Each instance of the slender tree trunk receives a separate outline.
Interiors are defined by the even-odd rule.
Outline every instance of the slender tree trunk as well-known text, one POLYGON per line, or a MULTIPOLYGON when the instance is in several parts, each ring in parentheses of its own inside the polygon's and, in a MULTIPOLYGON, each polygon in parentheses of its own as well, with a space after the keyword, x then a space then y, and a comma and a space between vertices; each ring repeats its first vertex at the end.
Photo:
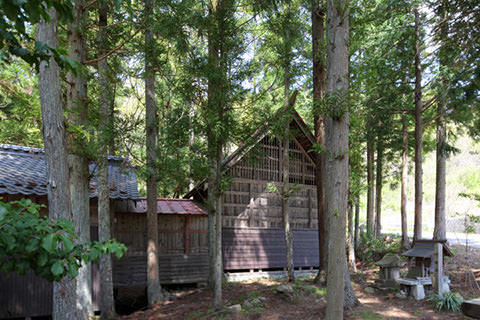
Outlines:
MULTIPOLYGON (((46 61, 41 62, 39 68, 39 78, 38 82, 42 116, 42 131, 44 143, 47 181, 49 217, 55 219, 62 218, 73 222, 70 200, 69 175, 67 160, 66 138, 63 109, 61 98, 60 75, 59 68, 53 57, 46 61)), ((79 319, 76 306, 77 301, 76 282, 68 277, 66 277, 59 282, 53 282, 53 305, 52 316, 54 320, 60 319, 73 320, 79 319)), ((50 22, 42 21, 37 25, 37 41, 47 44, 50 48, 58 48, 57 13, 52 7, 49 11, 50 22)))
MULTIPOLYGON (((110 191, 108 179, 108 148, 112 144, 112 131, 111 106, 113 90, 110 84, 109 68, 107 58, 98 61, 99 85, 100 92, 99 97, 100 131, 98 140, 100 144, 99 148, 98 167, 98 232, 100 241, 105 241, 112 238, 111 230, 110 207, 110 191)), ((100 307, 102 314, 105 319, 111 319, 115 317, 115 308, 113 292, 113 285, 112 264, 111 255, 101 255, 99 265, 100 273, 100 307)), ((101 57, 108 51, 108 43, 107 30, 109 7, 108 2, 105 1, 99 4, 99 13, 98 50, 98 56, 101 57)))
POLYGON ((195 108, 192 100, 189 106, 189 141, 188 145, 189 149, 189 190, 193 190, 194 186, 193 171, 193 159, 194 151, 195 133, 194 128, 195 108))
POLYGON ((223 192, 221 187, 222 173, 223 149, 226 143, 227 129, 219 129, 219 124, 226 125, 226 119, 225 114, 228 109, 226 97, 228 84, 228 70, 226 60, 226 53, 224 46, 226 34, 225 34, 227 18, 231 15, 231 7, 233 2, 225 0, 209 1, 208 46, 208 58, 211 71, 208 75, 208 99, 206 112, 208 155, 210 170, 208 191, 209 233, 210 282, 214 288, 214 309, 219 310, 223 307, 222 288, 223 265, 222 260, 222 226, 223 192))
POLYGON ((331 114, 327 114, 326 123, 326 173, 325 202, 325 211, 329 218, 328 257, 328 265, 337 267, 329 267, 327 274, 327 299, 326 320, 333 320, 343 319, 345 276, 346 269, 338 266, 347 265, 345 247, 345 227, 348 197, 349 167, 349 117, 347 101, 348 89, 349 35, 349 9, 348 0, 341 0, 337 1, 327 0, 327 61, 326 88, 327 94, 338 97, 343 97, 343 99, 337 99, 328 106, 331 114))
MULTIPOLYGON (((289 196, 290 191, 289 180, 290 175, 289 168, 290 164, 289 157, 290 131, 290 120, 285 125, 285 129, 283 141, 283 179, 282 202, 282 215, 286 246, 286 256, 288 281, 292 283, 295 279, 294 275, 293 252, 293 239, 290 224, 290 219, 289 196)), ((290 112, 289 98, 290 82, 290 60, 286 59, 284 62, 284 102, 290 112)), ((288 27, 285 31, 284 40, 287 46, 290 40, 290 33, 288 27)), ((287 8, 288 15, 290 12, 290 5, 288 2, 287 8)), ((285 54, 289 54, 289 49, 288 47, 285 54)), ((288 121, 290 118, 288 114, 288 121)))
POLYGON ((216 211, 215 214, 215 276, 214 299, 214 306, 216 310, 220 310, 223 306, 222 291, 223 266, 222 255, 222 210, 223 208, 222 193, 220 189, 221 177, 221 166, 223 158, 223 151, 222 153, 223 145, 218 143, 217 148, 216 175, 215 194, 216 211))
MULTIPOLYGON (((68 157, 70 176, 70 183, 71 205, 75 231, 78 236, 77 242, 84 243, 90 242, 89 170, 88 165, 88 160, 85 154, 86 141, 84 137, 71 135, 69 141, 72 152, 68 157)), ((82 127, 84 130, 88 130, 86 121, 88 112, 87 95, 87 82, 84 72, 80 72, 76 75, 71 72, 67 72, 67 107, 69 111, 69 115, 68 119, 71 124, 82 127)), ((76 0, 74 3, 74 19, 68 26, 67 38, 69 46, 68 54, 70 59, 83 64, 86 59, 86 44, 84 34, 83 34, 86 22, 85 1, 81 0, 76 0)), ((80 269, 76 278, 77 304, 79 319, 88 319, 93 310, 92 299, 91 264, 84 264, 80 269)))
MULTIPOLYGON (((438 116, 437 120, 436 145, 436 181, 435 204, 435 222, 433 238, 437 240, 446 240, 446 217, 445 208, 446 186, 446 162, 447 156, 445 148, 446 144, 446 106, 447 98, 445 90, 446 90, 446 80, 444 75, 442 75, 442 80, 438 95, 439 95, 437 110, 438 116)), ((445 58, 446 52, 445 44, 443 42, 440 49, 440 66, 447 66, 447 62, 445 58)), ((447 39, 448 35, 448 25, 444 23, 441 27, 440 31, 442 39, 447 39)), ((442 0, 442 10, 441 15, 443 19, 446 19, 446 1, 442 0)))
MULTIPOLYGON (((324 7, 323 0, 313 0, 312 5, 312 37, 313 59, 313 103, 314 125, 316 142, 323 150, 325 147, 325 116, 321 110, 321 101, 323 98, 325 90, 325 54, 324 7)), ((327 245, 326 237, 327 235, 325 222, 326 218, 324 212, 324 181, 325 153, 321 151, 316 154, 316 167, 317 203, 318 225, 319 251, 319 274, 316 278, 317 282, 321 280, 320 272, 326 271, 327 257, 327 245)))
POLYGON ((355 218, 354 237, 354 246, 355 250, 357 250, 359 242, 359 223, 360 209, 359 196, 357 195, 355 199, 355 218))
POLYGON ((289 154, 289 127, 290 123, 288 122, 285 128, 285 134, 283 142, 283 179, 282 202, 282 209, 283 225, 285 234, 286 248, 287 267, 288 281, 292 283, 295 279, 294 277, 293 254, 293 247, 292 234, 290 226, 290 222, 289 197, 289 154))
POLYGON ((377 145, 377 157, 376 162, 377 160, 376 171, 376 199, 375 206, 376 216, 375 223, 376 221, 375 228, 375 235, 380 238, 381 234, 381 212, 382 198, 383 176, 383 137, 379 135, 377 145))
POLYGON ((374 140, 371 134, 367 138, 367 189, 367 219, 366 223, 367 227, 367 233, 371 235, 375 234, 374 233, 374 196, 375 192, 374 173, 373 169, 374 159, 374 140))
POLYGON ((146 183, 147 189, 147 257, 147 287, 148 301, 149 305, 153 305, 163 300, 163 296, 159 278, 158 251, 158 225, 157 202, 157 170, 156 166, 158 142, 158 120, 155 96, 154 46, 153 33, 151 29, 152 24, 151 20, 153 8, 153 0, 145 0, 145 14, 149 15, 145 33, 145 79, 146 95, 145 99, 146 113, 146 138, 147 170, 148 174, 146 183))
POLYGON ((353 210, 353 205, 352 201, 349 201, 348 204, 348 235, 347 239, 348 257, 348 264, 350 268, 353 272, 357 272, 356 265, 355 253, 354 240, 354 231, 353 210))
POLYGON ((421 58, 420 20, 418 8, 414 8, 415 22, 416 49, 415 56, 415 211, 414 234, 414 240, 421 239, 422 237, 422 202, 423 194, 422 177, 423 173, 422 164, 423 125, 422 112, 423 112, 422 99, 422 81, 421 58))
POLYGON ((408 229, 407 218, 407 186, 408 164, 408 139, 407 124, 406 117, 402 117, 402 153, 401 176, 401 219, 402 241, 402 248, 406 249, 409 245, 408 229))

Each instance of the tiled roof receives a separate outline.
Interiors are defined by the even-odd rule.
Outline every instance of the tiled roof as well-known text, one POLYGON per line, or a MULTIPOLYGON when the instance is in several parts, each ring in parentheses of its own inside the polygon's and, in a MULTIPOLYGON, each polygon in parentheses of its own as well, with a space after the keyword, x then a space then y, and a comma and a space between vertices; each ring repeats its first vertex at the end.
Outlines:
MULTIPOLYGON (((43 196, 47 195, 46 172, 43 149, 11 145, 0 144, 0 194, 23 195, 34 195, 43 196)), ((123 158, 110 156, 108 163, 110 194, 110 199, 139 199, 136 177, 134 171, 130 168, 127 160, 123 158)), ((90 173, 94 174, 90 181, 90 198, 97 197, 97 182, 95 174, 96 169, 96 165, 93 163, 89 165, 90 173)))
MULTIPOLYGON (((207 213, 201 208, 191 200, 185 199, 157 199, 157 213, 162 214, 168 214, 191 215, 207 215, 207 213)), ((146 199, 142 199, 138 201, 129 201, 128 208, 128 212, 146 213, 147 207, 146 199)))

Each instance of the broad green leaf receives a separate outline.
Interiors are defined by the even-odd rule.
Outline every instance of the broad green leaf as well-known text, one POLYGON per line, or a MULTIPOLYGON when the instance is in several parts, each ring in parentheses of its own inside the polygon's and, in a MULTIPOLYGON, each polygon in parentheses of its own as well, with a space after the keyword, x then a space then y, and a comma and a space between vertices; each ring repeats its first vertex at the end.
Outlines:
POLYGON ((51 267, 51 271, 53 275, 57 276, 61 275, 64 271, 63 261, 56 261, 51 267))
POLYGON ((57 244, 57 239, 55 235, 53 234, 48 234, 42 241, 42 246, 47 252, 52 253, 56 250, 57 244))

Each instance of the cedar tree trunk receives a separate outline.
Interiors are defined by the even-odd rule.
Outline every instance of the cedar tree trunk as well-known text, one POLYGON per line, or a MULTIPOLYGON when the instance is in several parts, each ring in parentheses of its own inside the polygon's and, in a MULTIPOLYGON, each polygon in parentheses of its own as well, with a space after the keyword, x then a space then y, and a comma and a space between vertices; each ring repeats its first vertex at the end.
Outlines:
POLYGON ((402 241, 402 248, 406 249, 409 245, 408 229, 407 218, 407 187, 408 165, 408 137, 406 117, 402 117, 402 152, 401 175, 401 219, 402 241))
MULTIPOLYGON (((113 89, 110 82, 108 61, 106 57, 98 62, 99 107, 100 129, 98 140, 100 144, 99 148, 98 165, 98 226, 99 241, 105 241, 112 238, 111 228, 110 205, 110 191, 108 177, 108 147, 113 144, 112 133, 111 104, 113 93, 113 89)), ((104 318, 110 319, 115 317, 115 307, 113 293, 113 286, 112 263, 111 254, 101 255, 99 264, 100 276, 100 309, 104 318)), ((108 41, 107 32, 108 16, 110 8, 108 2, 104 1, 99 4, 99 27, 97 43, 98 47, 98 56, 101 57, 108 51, 108 41)))
POLYGON ((374 139, 372 134, 367 134, 367 189, 367 219, 366 223, 367 227, 367 234, 372 235, 374 234, 374 196, 375 192, 374 173, 373 169, 374 159, 374 139))
POLYGON ((316 278, 317 282, 321 279, 320 274, 321 271, 326 271, 327 257, 326 237, 327 235, 325 222, 326 218, 324 212, 324 179, 325 155, 323 151, 325 147, 325 116, 321 108, 321 100, 323 99, 325 88, 325 56, 324 15, 325 17, 323 0, 313 0, 312 5, 312 33, 313 67, 313 103, 314 125, 316 142, 321 151, 316 154, 316 169, 315 173, 316 177, 317 195, 318 234, 319 240, 319 274, 316 278))
POLYGON ((345 268, 337 266, 346 265, 345 238, 345 228, 348 197, 349 169, 349 117, 347 100, 348 90, 349 38, 349 9, 348 0, 341 0, 337 1, 327 0, 327 58, 326 91, 328 95, 338 98, 331 101, 327 107, 326 130, 326 167, 325 206, 325 212, 328 217, 329 226, 328 249, 328 265, 333 267, 328 267, 327 278, 327 297, 326 320, 332 320, 343 319, 345 275, 345 268))
POLYGON ((145 91, 146 95, 145 99, 146 111, 146 142, 147 164, 147 179, 146 183, 147 189, 147 218, 146 222, 147 226, 147 292, 149 305, 153 305, 163 300, 163 295, 159 280, 158 249, 158 225, 157 202, 157 170, 156 166, 158 137, 158 121, 155 97, 154 44, 155 43, 152 30, 152 21, 153 0, 145 0, 145 14, 149 15, 145 33, 145 91))
MULTIPOLYGON (((48 61, 42 61, 39 66, 39 78, 38 82, 42 117, 42 132, 44 143, 47 181, 49 217, 53 219, 62 218, 73 222, 70 200, 69 175, 67 159, 66 134, 63 109, 61 98, 60 71, 56 62, 52 56, 48 61)), ((53 282, 53 302, 52 319, 57 320, 74 320, 79 319, 76 306, 77 295, 75 280, 66 277, 59 282, 53 282)), ((49 23, 43 20, 37 25, 37 41, 44 43, 55 50, 58 46, 57 21, 57 15, 54 9, 50 7, 49 12, 50 19, 49 23)))
POLYGON ((375 236, 380 238, 381 234, 381 213, 382 197, 383 175, 383 150, 384 152, 383 143, 383 136, 379 135, 377 144, 376 175, 376 186, 375 184, 376 189, 375 196, 376 194, 375 209, 376 213, 375 226, 375 236))
POLYGON ((415 54, 415 210, 414 233, 414 240, 421 239, 422 237, 422 202, 423 194, 422 177, 423 173, 422 164, 422 146, 423 140, 422 99, 422 81, 421 58, 420 20, 418 8, 414 8, 415 22, 416 49, 415 54))
MULTIPOLYGON (((90 222, 89 175, 88 160, 84 153, 86 144, 86 138, 72 134, 68 142, 72 152, 68 157, 70 176, 70 185, 71 205, 75 231, 78 236, 77 243, 86 243, 90 242, 90 222)), ((87 130, 87 125, 86 121, 88 112, 87 95, 87 80, 83 71, 75 75, 71 72, 67 72, 67 107, 69 111, 69 123, 87 130)), ((69 47, 68 54, 70 59, 81 64, 85 63, 87 51, 84 32, 85 28, 87 12, 85 10, 85 1, 81 0, 76 0, 74 3, 74 20, 68 24, 67 40, 69 47)), ((80 319, 88 319, 93 310, 92 299, 91 264, 84 264, 80 269, 76 278, 77 302, 77 308, 80 319)))

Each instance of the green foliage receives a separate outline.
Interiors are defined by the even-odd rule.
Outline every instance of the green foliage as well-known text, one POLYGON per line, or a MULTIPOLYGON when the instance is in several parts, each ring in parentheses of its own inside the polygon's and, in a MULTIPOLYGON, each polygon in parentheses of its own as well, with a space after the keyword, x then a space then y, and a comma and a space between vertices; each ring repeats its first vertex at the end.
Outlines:
POLYGON ((0 270, 8 273, 14 271, 20 274, 25 274, 28 270, 33 270, 35 274, 49 281, 60 281, 64 276, 76 277, 83 262, 97 261, 102 254, 115 254, 118 259, 126 252, 126 246, 114 240, 110 240, 102 242, 95 242, 86 244, 78 243, 72 222, 64 219, 58 219, 54 220, 40 215, 39 211, 42 206, 34 203, 28 199, 23 199, 19 201, 0 202, 0 270))
POLYGON ((77 72, 81 66, 68 58, 67 58, 65 50, 49 48, 46 44, 36 41, 33 36, 34 32, 32 26, 38 23, 42 20, 49 21, 50 17, 48 11, 52 6, 56 11, 60 22, 65 22, 70 21, 73 17, 72 2, 69 0, 46 0, 42 1, 34 0, 4 0, 0 2, 0 60, 9 60, 13 57, 19 57, 29 64, 38 66, 39 61, 48 59, 50 54, 54 57, 56 61, 62 68, 67 69, 73 72, 77 72))
POLYGON ((447 292, 442 295, 435 294, 431 296, 430 300, 435 309, 439 311, 446 311, 455 312, 460 311, 460 307, 463 301, 463 298, 459 294, 451 292, 447 292))
POLYGON ((30 65, 20 59, 12 59, 12 63, 8 63, 0 60, 0 92, 0 143, 6 143, 40 147, 44 144, 41 138, 41 118, 40 103, 37 86, 37 78, 34 74, 30 65))
POLYGON ((361 261, 371 263, 378 261, 387 253, 399 253, 401 249, 401 237, 396 235, 388 236, 385 238, 377 238, 370 234, 366 233, 360 233, 360 242, 358 248, 358 252, 357 256, 361 261))

